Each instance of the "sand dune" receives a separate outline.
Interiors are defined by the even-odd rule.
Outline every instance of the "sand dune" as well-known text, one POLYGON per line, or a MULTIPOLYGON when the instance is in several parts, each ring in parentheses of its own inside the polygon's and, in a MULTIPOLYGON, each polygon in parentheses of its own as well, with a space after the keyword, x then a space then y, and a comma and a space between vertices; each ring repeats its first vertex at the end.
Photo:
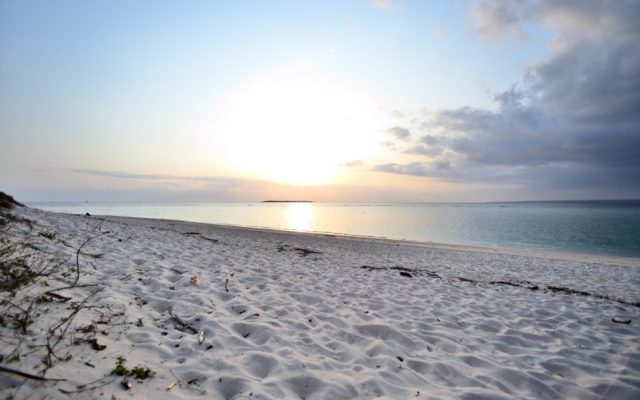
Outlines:
MULTIPOLYGON (((32 227, 18 222, 6 227, 10 237, 65 260, 70 274, 50 278, 51 288, 73 281, 77 250, 86 239, 93 237, 80 251, 80 285, 95 284, 61 292, 78 302, 95 292, 87 303, 94 307, 79 312, 55 353, 69 360, 55 362, 45 377, 67 379, 61 382, 41 382, 7 373, 0 374, 0 395, 21 398, 113 398, 332 399, 368 398, 411 399, 463 398, 468 399, 640 398, 640 266, 637 259, 626 260, 522 255, 489 250, 279 232, 168 221, 64 215, 17 207, 12 213, 35 222, 32 227), (156 372, 154 377, 140 382, 131 378, 132 389, 123 388, 120 377, 110 375, 118 356, 126 358, 128 366, 143 365, 156 372), (106 348, 97 351, 89 340, 94 339, 106 348)), ((38 305, 41 314, 30 327, 23 343, 11 326, 0 327, 3 367, 36 374, 43 369, 42 360, 47 331, 69 312, 69 302, 51 302, 38 305), (20 360, 7 360, 18 345, 20 360)))

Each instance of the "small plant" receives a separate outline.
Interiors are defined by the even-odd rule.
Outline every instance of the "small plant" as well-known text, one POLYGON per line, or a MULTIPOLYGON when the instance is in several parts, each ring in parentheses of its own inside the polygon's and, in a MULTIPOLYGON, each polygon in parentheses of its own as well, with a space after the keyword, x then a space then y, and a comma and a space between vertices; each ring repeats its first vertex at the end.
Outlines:
POLYGON ((139 380, 142 380, 153 377, 155 374, 155 372, 151 370, 147 367, 140 365, 135 367, 130 371, 130 375, 139 380))
POLYGON ((175 286, 174 285, 170 285, 172 286, 169 286, 170 291, 171 290, 175 290, 175 286))
POLYGON ((111 374, 114 375, 123 376, 127 376, 129 373, 129 371, 125 366, 126 359, 124 357, 120 356, 116 358, 116 367, 112 370, 111 374))
POLYGON ((110 374, 121 376, 128 376, 140 380, 151 378, 155 375, 155 372, 146 367, 142 365, 138 365, 130 370, 125 367, 126 359, 120 355, 116 360, 116 365, 110 374))

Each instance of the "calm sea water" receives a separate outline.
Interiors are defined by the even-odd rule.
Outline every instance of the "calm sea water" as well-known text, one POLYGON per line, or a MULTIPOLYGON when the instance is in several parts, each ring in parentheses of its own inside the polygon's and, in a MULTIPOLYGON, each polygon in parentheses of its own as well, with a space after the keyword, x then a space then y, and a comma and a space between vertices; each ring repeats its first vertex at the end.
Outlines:
POLYGON ((187 203, 183 204, 123 203, 31 203, 30 206, 51 211, 80 214, 128 216, 171 219, 242 226, 263 227, 287 230, 347 234, 443 243, 600 254, 634 257, 640 257, 640 201, 595 201, 591 202, 525 202, 519 203, 445 204, 406 203, 378 204, 273 203, 187 203))

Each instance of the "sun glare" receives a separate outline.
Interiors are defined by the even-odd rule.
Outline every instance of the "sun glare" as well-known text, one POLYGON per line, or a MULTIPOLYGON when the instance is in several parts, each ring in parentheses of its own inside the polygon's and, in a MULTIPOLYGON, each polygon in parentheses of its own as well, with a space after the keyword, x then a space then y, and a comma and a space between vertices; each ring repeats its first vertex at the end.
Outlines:
POLYGON ((314 215, 313 205, 310 203, 291 203, 288 207, 286 214, 287 221, 290 229, 297 231, 308 231, 312 230, 314 215))
POLYGON ((309 74, 288 71, 251 84, 234 92, 217 111, 213 123, 213 136, 218 156, 224 158, 227 165, 243 174, 288 184, 311 185, 331 182, 339 173, 341 163, 361 159, 372 153, 379 142, 377 135, 381 126, 379 113, 365 95, 330 80, 309 74))

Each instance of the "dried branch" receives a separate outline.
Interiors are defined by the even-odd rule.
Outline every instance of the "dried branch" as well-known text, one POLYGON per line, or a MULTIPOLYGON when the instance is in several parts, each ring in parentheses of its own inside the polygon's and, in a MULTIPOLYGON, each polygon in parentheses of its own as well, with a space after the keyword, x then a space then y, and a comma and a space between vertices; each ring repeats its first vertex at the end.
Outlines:
POLYGON ((18 370, 13 369, 5 367, 0 365, 0 372, 5 373, 17 375, 23 377, 30 379, 42 381, 65 381, 68 379, 58 378, 48 378, 40 376, 35 375, 18 370))

